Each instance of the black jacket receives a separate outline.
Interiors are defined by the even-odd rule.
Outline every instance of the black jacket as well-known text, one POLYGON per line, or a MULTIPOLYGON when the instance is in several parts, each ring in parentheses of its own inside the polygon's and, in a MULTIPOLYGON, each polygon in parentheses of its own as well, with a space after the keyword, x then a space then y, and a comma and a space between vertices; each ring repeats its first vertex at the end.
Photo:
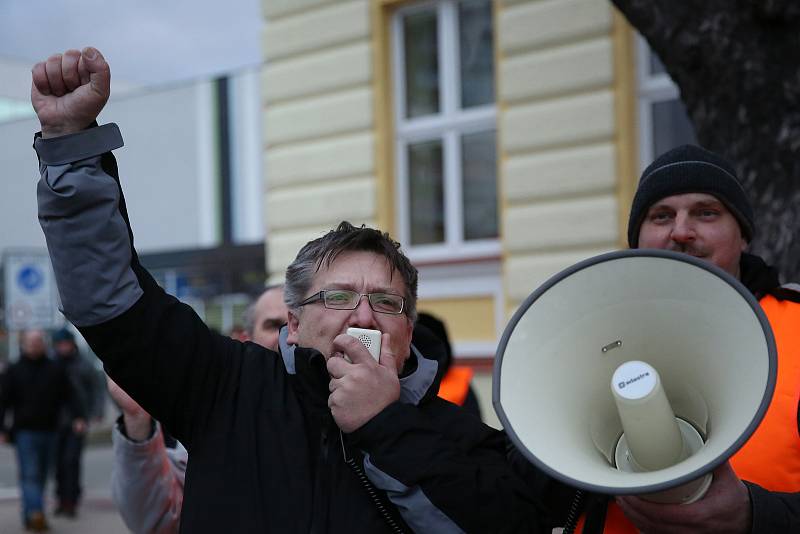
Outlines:
POLYGON ((85 408, 80 398, 76 393, 63 369, 55 362, 45 357, 33 360, 23 355, 18 361, 11 365, 2 378, 0 389, 0 430, 7 431, 2 425, 7 411, 13 412, 13 431, 20 430, 53 431, 57 428, 59 409, 68 408, 74 417, 85 417, 85 408))
POLYGON ((112 155, 106 151, 121 143, 106 126, 64 138, 37 141, 43 177, 39 184, 39 215, 48 243, 66 315, 77 325, 113 379, 186 445, 189 453, 181 531, 189 533, 305 532, 390 533, 389 523, 426 532, 535 532, 539 530, 539 504, 506 463, 506 437, 436 395, 437 360, 413 353, 399 401, 392 404, 358 430, 342 439, 327 407, 328 377, 322 355, 314 350, 282 346, 281 354, 212 333, 191 309, 160 289, 138 262, 112 155), (74 238, 70 228, 81 228, 82 239, 74 238))

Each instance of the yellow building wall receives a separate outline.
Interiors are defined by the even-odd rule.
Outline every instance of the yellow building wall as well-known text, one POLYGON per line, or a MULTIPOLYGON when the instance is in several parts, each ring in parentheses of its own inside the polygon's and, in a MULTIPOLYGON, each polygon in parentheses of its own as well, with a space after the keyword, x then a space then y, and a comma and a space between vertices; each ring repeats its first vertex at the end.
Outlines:
MULTIPOLYGON (((495 6, 496 73, 497 83, 501 234, 506 305, 510 311, 550 275, 581 259, 619 247, 635 178, 635 142, 630 31, 608 2, 602 0, 497 0, 495 6)), ((393 197, 390 57, 388 27, 392 11, 408 2, 384 0, 264 0, 262 5, 265 18, 263 83, 266 185, 265 196, 269 274, 278 279, 301 245, 344 219, 392 228, 393 197)))
POLYGON ((262 0, 262 11, 266 22, 263 37, 264 67, 262 71, 263 127, 265 142, 265 205, 268 257, 267 269, 271 280, 281 280, 285 269, 302 245, 326 232, 342 220, 375 225, 377 198, 375 174, 375 145, 372 78, 373 64, 370 27, 370 2, 366 0, 262 0))
POLYGON ((501 202, 504 259, 503 266, 507 313, 512 314, 522 300, 549 277, 568 266, 593 255, 619 248, 632 187, 630 163, 634 153, 633 133, 625 133, 633 126, 631 79, 621 79, 633 71, 629 30, 621 21, 609 2, 594 0, 502 0, 496 5, 497 45, 497 80, 499 107, 501 202))
MULTIPOLYGON (((461 342, 472 342, 476 341, 491 342, 496 341, 494 300, 490 295, 482 297, 469 297, 442 299, 426 299, 418 301, 417 308, 419 312, 427 312, 441 319, 446 323, 450 337, 461 342)), ((459 356, 456 350, 455 357, 459 356)))

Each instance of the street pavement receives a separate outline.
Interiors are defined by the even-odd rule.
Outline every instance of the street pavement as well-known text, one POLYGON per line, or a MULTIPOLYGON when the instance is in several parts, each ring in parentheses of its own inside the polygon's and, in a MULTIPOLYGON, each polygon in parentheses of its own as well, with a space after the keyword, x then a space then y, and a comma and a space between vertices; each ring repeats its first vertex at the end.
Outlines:
MULTIPOLYGON (((124 534, 129 532, 122 522, 110 497, 110 476, 112 461, 112 451, 109 443, 87 446, 83 459, 83 474, 84 496, 76 519, 53 517, 52 512, 55 505, 52 498, 54 485, 52 479, 48 483, 46 491, 48 497, 46 514, 53 534, 124 534)), ((21 526, 19 491, 17 485, 16 459, 13 447, 2 445, 0 449, 0 534, 14 534, 27 532, 21 526)))

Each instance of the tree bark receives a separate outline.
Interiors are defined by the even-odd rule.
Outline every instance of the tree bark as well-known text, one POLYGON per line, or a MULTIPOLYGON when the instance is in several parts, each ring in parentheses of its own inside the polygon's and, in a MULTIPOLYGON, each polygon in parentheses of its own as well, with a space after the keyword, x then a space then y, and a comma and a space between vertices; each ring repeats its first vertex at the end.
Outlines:
POLYGON ((611 0, 646 39, 678 87, 701 145, 728 158, 736 167, 738 175, 750 197, 756 214, 755 235, 750 250, 778 268, 786 281, 800 280, 800 173, 800 2, 791 0, 611 0))

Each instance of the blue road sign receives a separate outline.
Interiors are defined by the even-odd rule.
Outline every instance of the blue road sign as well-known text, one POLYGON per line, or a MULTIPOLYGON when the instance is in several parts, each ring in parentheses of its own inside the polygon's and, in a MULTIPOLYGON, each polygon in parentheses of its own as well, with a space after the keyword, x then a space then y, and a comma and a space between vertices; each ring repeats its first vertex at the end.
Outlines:
POLYGON ((28 293, 33 293, 43 285, 44 281, 44 275, 36 265, 29 264, 22 267, 18 273, 17 280, 19 287, 28 293))

